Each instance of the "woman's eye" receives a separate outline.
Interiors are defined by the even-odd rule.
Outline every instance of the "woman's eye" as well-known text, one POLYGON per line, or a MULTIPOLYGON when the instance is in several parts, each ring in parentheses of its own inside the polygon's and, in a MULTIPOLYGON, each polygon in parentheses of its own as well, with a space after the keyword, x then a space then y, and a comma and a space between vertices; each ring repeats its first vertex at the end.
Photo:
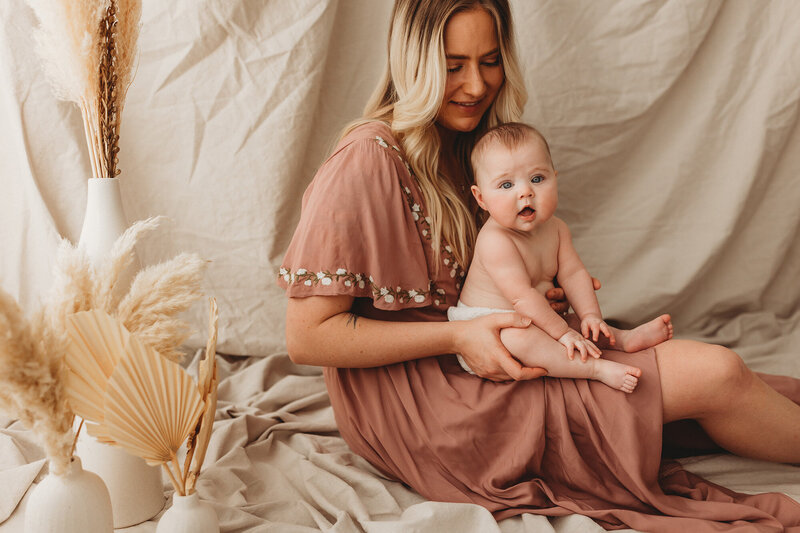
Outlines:
POLYGON ((510 189, 512 186, 511 182, 502 182, 504 183, 500 184, 500 188, 505 189, 510 189))
POLYGON ((456 66, 448 67, 447 70, 448 73, 453 73, 458 72, 461 68, 460 64, 459 66, 456 66))
POLYGON ((489 66, 491 67, 500 65, 500 59, 499 57, 484 61, 483 63, 485 66, 489 66))
POLYGON ((538 183, 542 182, 544 178, 542 176, 538 175, 531 177, 531 182, 534 183, 538 183))

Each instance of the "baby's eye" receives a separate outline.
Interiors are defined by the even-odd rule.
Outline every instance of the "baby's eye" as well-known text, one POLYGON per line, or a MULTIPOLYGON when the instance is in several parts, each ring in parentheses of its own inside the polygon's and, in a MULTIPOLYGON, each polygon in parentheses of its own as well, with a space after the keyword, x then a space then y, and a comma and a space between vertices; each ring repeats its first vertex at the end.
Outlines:
POLYGON ((500 188, 505 189, 509 189, 513 186, 511 182, 507 181, 500 184, 500 188))
POLYGON ((538 183, 542 182, 544 178, 540 175, 536 175, 531 178, 531 182, 534 183, 538 183))

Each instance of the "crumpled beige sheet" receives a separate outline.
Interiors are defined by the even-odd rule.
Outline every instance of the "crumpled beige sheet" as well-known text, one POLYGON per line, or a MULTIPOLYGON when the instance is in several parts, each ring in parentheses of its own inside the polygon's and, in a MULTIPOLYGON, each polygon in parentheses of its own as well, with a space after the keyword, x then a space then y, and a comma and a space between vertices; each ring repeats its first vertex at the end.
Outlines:
MULTIPOLYGON (((477 505, 429 502, 399 483, 387 479, 349 449, 338 435, 322 377, 317 368, 296 366, 282 353, 260 358, 234 358, 219 356, 220 394, 216 421, 205 464, 198 483, 199 497, 213 504, 221 522, 221 531, 283 532, 326 531, 345 533, 426 533, 432 531, 456 531, 464 533, 537 533, 541 532, 568 533, 604 531, 587 517, 571 516, 554 519, 526 514, 496 523, 489 512, 477 505)), ((683 460, 688 469, 735 490, 746 492, 781 491, 800 501, 800 468, 744 459, 725 454, 683 460)), ((42 452, 16 422, 0 431, 1 470, 0 482, 16 475, 19 485, 23 468, 39 470, 42 452)), ((8 521, 0 524, 0 533, 21 532, 20 509, 8 521)), ((8 508, 16 495, 0 490, 0 510, 8 508)), ((142 533, 152 530, 155 520, 123 530, 142 533)))

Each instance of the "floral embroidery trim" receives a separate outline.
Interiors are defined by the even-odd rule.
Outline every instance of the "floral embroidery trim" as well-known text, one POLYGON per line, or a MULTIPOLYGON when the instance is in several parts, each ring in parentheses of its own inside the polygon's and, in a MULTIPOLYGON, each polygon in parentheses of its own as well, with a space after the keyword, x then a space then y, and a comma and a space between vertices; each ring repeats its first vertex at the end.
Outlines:
MULTIPOLYGON (((407 202, 412 212, 412 215, 417 223, 421 228, 421 233, 426 240, 431 241, 431 234, 430 217, 426 216, 422 210, 420 205, 416 203, 410 189, 401 182, 400 185, 405 194, 407 202)), ((443 243, 442 249, 443 261, 450 271, 450 277, 454 278, 458 275, 459 278, 464 278, 466 274, 464 270, 460 268, 457 262, 450 246, 443 243)), ((413 177, 413 173, 410 166, 401 155, 401 150, 395 144, 390 147, 397 152, 396 154, 406 167, 410 175, 413 177)), ((376 135, 375 140, 380 146, 388 149, 390 145, 381 137, 376 135)), ((455 287, 459 289, 461 284, 457 282, 455 287)))
POLYGON ((434 297, 434 304, 439 305, 445 301, 445 291, 439 288, 435 288, 434 283, 430 281, 427 289, 404 289, 400 287, 382 287, 376 284, 372 276, 361 273, 354 273, 342 268, 332 271, 326 270, 315 272, 300 268, 293 272, 282 266, 279 270, 279 275, 288 285, 301 283, 306 286, 315 286, 321 284, 325 286, 330 285, 334 282, 341 283, 348 287, 365 288, 369 286, 376 301, 382 299, 389 304, 396 302, 403 303, 411 302, 422 303, 429 297, 434 297))

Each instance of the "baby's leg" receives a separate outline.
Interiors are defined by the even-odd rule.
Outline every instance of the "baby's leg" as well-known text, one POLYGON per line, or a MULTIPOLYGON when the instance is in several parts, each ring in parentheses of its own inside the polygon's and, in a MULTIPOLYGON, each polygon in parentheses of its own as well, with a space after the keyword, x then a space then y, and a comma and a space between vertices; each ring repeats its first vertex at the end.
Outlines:
POLYGON ((664 314, 631 330, 622 330, 611 327, 612 333, 616 339, 615 349, 630 353, 646 349, 654 346, 672 338, 674 333, 674 329, 669 314, 664 314))
POLYGON ((603 359, 589 358, 586 362, 582 362, 579 357, 569 361, 566 354, 566 348, 537 327, 531 326, 525 329, 517 328, 508 328, 501 330, 501 340, 511 353, 526 366, 546 368, 550 377, 583 378, 598 380, 613 388, 629 393, 633 391, 637 385, 642 372, 639 368, 603 359))
MULTIPOLYGON (((601 334, 595 344, 601 349, 614 349, 629 353, 640 351, 652 347, 673 337, 674 331, 670 315, 665 314, 631 330, 623 330, 609 326, 615 338, 614 346, 609 342, 608 338, 601 334)), ((580 320, 575 313, 570 313, 564 317, 569 326, 573 329, 580 331, 580 320)))

